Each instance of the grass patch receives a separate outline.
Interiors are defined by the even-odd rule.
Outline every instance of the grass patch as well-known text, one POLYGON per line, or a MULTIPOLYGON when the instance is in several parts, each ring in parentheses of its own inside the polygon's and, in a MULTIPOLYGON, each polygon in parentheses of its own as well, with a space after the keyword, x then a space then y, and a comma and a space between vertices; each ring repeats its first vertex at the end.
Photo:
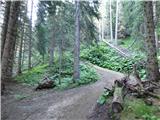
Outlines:
POLYGON ((157 116, 156 113, 160 112, 160 108, 156 106, 149 106, 145 104, 143 100, 139 99, 136 99, 128 100, 126 97, 125 101, 124 106, 125 107, 121 115, 121 119, 126 120, 130 119, 131 117, 132 119, 133 120, 141 120, 139 119, 144 120, 160 120, 160 119, 157 118, 160 118, 160 116, 157 116))

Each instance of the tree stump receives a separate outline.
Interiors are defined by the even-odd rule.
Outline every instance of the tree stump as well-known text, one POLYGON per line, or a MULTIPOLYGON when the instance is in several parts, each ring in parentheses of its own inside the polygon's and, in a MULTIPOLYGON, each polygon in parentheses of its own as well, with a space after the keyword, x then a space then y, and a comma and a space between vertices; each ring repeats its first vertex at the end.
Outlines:
POLYGON ((38 85, 35 90, 36 90, 40 89, 38 90, 43 89, 47 89, 52 88, 56 86, 55 83, 56 82, 52 80, 47 77, 45 77, 38 85))

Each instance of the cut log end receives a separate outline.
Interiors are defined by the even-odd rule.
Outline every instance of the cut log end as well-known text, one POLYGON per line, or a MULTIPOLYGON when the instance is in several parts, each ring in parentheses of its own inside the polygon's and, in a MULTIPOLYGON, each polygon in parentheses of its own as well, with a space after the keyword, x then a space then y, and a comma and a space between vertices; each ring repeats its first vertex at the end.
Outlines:
POLYGON ((112 105, 112 111, 115 113, 120 113, 123 109, 123 107, 121 103, 117 102, 113 102, 112 105))

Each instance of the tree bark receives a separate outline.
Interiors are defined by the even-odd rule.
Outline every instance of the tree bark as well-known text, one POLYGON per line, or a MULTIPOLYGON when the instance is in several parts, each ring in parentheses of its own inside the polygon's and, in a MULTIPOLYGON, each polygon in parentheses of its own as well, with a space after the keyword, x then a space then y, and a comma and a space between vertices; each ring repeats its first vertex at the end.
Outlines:
POLYGON ((31 9, 30 22, 30 33, 29 38, 30 36, 29 41, 29 46, 28 50, 29 48, 28 61, 28 70, 30 70, 32 66, 31 65, 31 60, 32 48, 31 50, 32 44, 32 19, 33 5, 33 0, 32 0, 31 5, 31 9))
POLYGON ((2 60, 2 74, 1 78, 2 82, 9 80, 11 80, 12 76, 12 69, 14 58, 13 60, 14 56, 14 51, 16 40, 17 24, 19 12, 20 6, 20 1, 13 1, 15 2, 11 2, 10 13, 9 17, 8 26, 6 37, 4 48, 2 60))
POLYGON ((10 8, 11 2, 10 1, 6 1, 5 11, 4 16, 2 29, 1 36, 1 59, 2 59, 4 48, 6 37, 8 25, 9 20, 10 8))
POLYGON ((152 1, 146 1, 148 2, 144 2, 144 10, 145 16, 146 28, 147 36, 145 40, 145 42, 147 49, 147 62, 146 66, 147 70, 147 76, 149 80, 154 81, 158 81, 160 79, 160 75, 158 65, 157 54, 156 50, 155 37, 155 31, 154 27, 153 14, 153 10, 152 1))
POLYGON ((76 31, 75 29, 75 34, 74 49, 74 69, 73 78, 74 82, 79 79, 80 79, 80 5, 79 0, 77 0, 75 3, 76 7, 76 11, 75 16, 76 14, 75 21, 75 27, 76 31))

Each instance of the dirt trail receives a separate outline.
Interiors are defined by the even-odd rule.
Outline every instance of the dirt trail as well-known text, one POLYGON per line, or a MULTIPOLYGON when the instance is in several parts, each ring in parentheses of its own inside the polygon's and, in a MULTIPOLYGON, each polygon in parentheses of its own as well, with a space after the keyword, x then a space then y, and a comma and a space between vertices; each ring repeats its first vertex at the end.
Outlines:
MULTIPOLYGON (((112 85, 115 79, 119 79, 119 78, 123 77, 123 74, 108 70, 95 66, 97 72, 100 76, 100 80, 92 84, 80 87, 67 90, 63 91, 48 90, 42 91, 33 91, 28 89, 23 86, 20 87, 22 88, 18 88, 19 86, 15 84, 15 86, 13 85, 12 84, 13 88, 9 90, 12 91, 17 91, 18 95, 20 91, 21 91, 25 93, 30 96, 25 98, 25 99, 20 100, 16 100, 13 96, 15 96, 15 93, 10 94, 2 97, 2 120, 87 120, 87 117, 91 112, 99 96, 103 91, 105 86, 106 87, 110 88, 112 85)), ((8 87, 9 88, 12 86, 8 87)))

